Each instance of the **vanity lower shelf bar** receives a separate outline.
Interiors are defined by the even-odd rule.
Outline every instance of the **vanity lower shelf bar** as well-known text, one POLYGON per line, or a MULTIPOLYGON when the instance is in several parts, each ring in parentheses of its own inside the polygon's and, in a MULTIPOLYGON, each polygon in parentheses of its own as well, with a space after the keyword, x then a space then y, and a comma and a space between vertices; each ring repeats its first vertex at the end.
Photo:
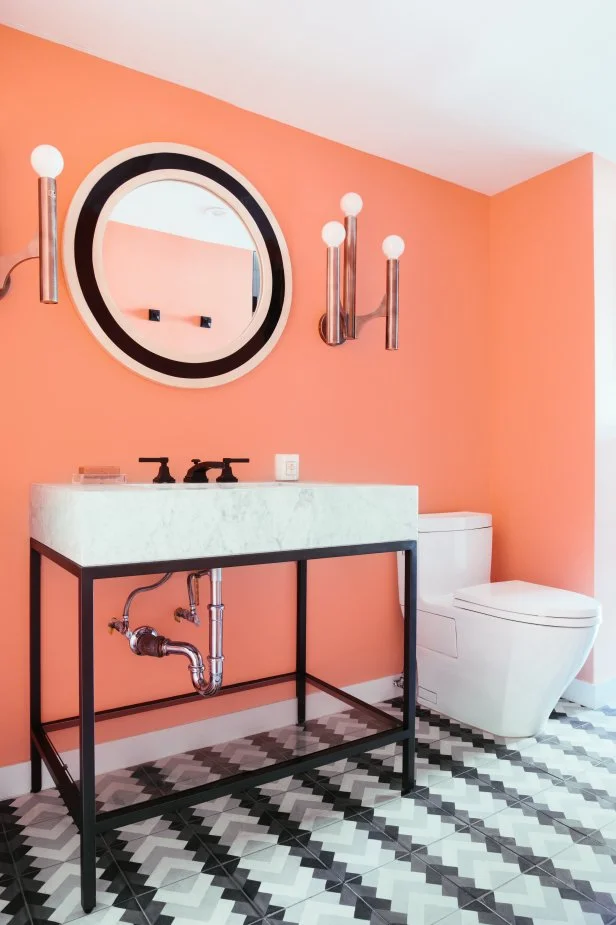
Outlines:
POLYGON ((30 564, 30 704, 32 792, 37 792, 42 787, 42 766, 44 762, 81 832, 81 880, 82 906, 86 913, 94 909, 96 893, 96 835, 103 831, 263 784, 291 775, 309 771, 321 765, 393 743, 402 744, 402 794, 414 788, 415 743, 416 621, 416 540, 374 544, 179 561, 171 563, 151 562, 117 566, 83 567, 31 539, 30 564), (244 691, 268 685, 295 682, 298 726, 306 721, 306 686, 313 686, 351 706, 360 708, 386 727, 363 737, 301 756, 294 756, 257 770, 244 771, 196 788, 162 795, 135 805, 97 813, 95 791, 95 722, 201 700, 199 694, 193 692, 94 712, 94 583, 95 579, 198 569, 272 563, 295 560, 297 569, 296 658, 295 671, 225 686, 216 696, 244 691), (404 679, 402 721, 309 673, 306 666, 307 562, 312 559, 370 554, 404 551, 405 565, 404 679), (41 719, 41 563, 44 556, 77 577, 79 584, 79 715, 43 723, 41 719), (56 749, 48 733, 75 726, 79 727, 80 780, 76 784, 56 749))

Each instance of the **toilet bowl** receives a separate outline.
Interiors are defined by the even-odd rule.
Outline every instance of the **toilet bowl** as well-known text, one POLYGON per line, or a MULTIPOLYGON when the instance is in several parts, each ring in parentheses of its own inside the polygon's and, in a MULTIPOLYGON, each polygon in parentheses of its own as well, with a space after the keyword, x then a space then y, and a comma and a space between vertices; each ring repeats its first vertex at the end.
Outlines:
MULTIPOLYGON (((466 725, 508 738, 528 737, 539 733, 563 691, 581 668, 595 640, 601 620, 601 607, 596 600, 581 594, 521 581, 490 582, 492 535, 491 515, 462 512, 419 515, 417 645, 419 702, 466 725)), ((403 554, 398 555, 400 601, 403 612, 403 554)))

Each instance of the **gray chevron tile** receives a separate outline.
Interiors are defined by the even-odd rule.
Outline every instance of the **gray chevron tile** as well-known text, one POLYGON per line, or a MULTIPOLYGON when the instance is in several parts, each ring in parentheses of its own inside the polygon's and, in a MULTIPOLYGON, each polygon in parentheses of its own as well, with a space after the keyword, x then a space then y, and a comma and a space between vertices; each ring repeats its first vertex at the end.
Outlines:
POLYGON ((473 827, 469 827, 420 850, 418 854, 419 859, 464 890, 468 894, 476 898, 501 886, 517 877, 532 865, 520 853, 516 854, 503 844, 496 841, 473 827))
POLYGON ((293 840, 266 848, 225 864, 224 868, 263 916, 270 915, 282 909, 309 898, 340 882, 338 877, 299 840, 293 840))
POLYGON ((96 801, 97 813, 143 802, 158 794, 157 790, 145 774, 138 773, 138 769, 122 769, 98 775, 95 782, 96 792, 96 801))
POLYGON ((0 925, 31 925, 31 919, 27 908, 26 901, 20 882, 17 879, 13 878, 0 884, 0 925))
POLYGON ((576 781, 557 782, 528 801, 533 807, 556 819, 571 828, 579 831, 585 836, 610 825, 616 818, 616 803, 600 794, 581 787, 576 781))
POLYGON ((157 816, 111 830, 105 834, 104 839, 109 847, 116 845, 122 846, 132 840, 145 837, 152 834, 164 832, 171 828, 181 825, 181 821, 176 814, 171 813, 163 816, 157 816))
POLYGON ((604 844, 596 844, 593 838, 579 842, 540 866, 544 871, 608 910, 616 919, 616 852, 604 844))
POLYGON ((179 791, 207 784, 220 779, 222 775, 221 771, 192 754, 185 754, 172 756, 153 762, 150 773, 157 787, 165 792, 170 790, 179 791))
POLYGON ((420 791, 421 796, 446 814, 455 815, 464 825, 483 821, 500 812, 508 806, 518 802, 515 797, 492 786, 492 781, 472 772, 454 777, 450 776, 431 783, 420 791))
POLYGON ((262 805, 269 816, 291 835, 299 835, 327 826, 359 812, 358 808, 344 808, 336 806, 336 796, 316 783, 308 780, 299 787, 269 795, 268 801, 256 805, 262 805))
MULTIPOLYGON (((79 861, 75 859, 53 867, 46 867, 22 879, 21 883, 30 914, 34 922, 47 920, 59 923, 71 922, 82 917, 80 869, 79 861)), ((130 898, 124 881, 111 856, 107 854, 97 862, 96 899, 96 907, 99 911, 105 907, 113 906, 120 896, 124 899, 130 898)))
POLYGON ((382 866, 407 854, 407 850, 393 840, 384 832, 374 826, 361 816, 351 819, 343 820, 313 832, 310 837, 302 839, 302 844, 329 869, 340 882, 347 881, 376 867, 382 866))
POLYGON ((189 826, 211 855, 222 863, 233 857, 240 857, 292 837, 276 818, 270 815, 264 805, 246 801, 232 809, 205 817, 201 820, 196 813, 189 819, 189 826))
POLYGON ((570 888, 564 883, 546 874, 538 875, 532 871, 507 883, 493 892, 482 897, 480 903, 502 917, 510 925, 583 925, 607 925, 613 921, 613 915, 603 906, 589 899, 577 891, 570 888))
POLYGON ((414 851, 447 837, 464 828, 464 823, 457 818, 432 803, 420 793, 406 796, 380 805, 372 810, 366 810, 362 814, 372 825, 380 829, 407 851, 414 851))
POLYGON ((221 868, 195 875, 138 896, 138 900, 146 915, 149 925, 167 925, 174 922, 178 925, 205 925, 251 925, 260 919, 260 915, 234 881, 221 868))
POLYGON ((217 867, 218 859, 199 840, 194 832, 187 826, 180 830, 172 829, 130 841, 122 848, 116 846, 112 850, 113 857, 129 886, 135 895, 173 883, 177 881, 217 867))
POLYGON ((504 845, 517 854, 526 859, 528 865, 538 865, 566 850, 582 838, 581 834, 526 803, 521 802, 510 807, 495 815, 475 827, 480 831, 504 845))
POLYGON ((472 903, 474 899, 451 880, 443 877, 437 870, 426 865, 415 853, 371 871, 348 883, 348 887, 376 912, 383 921, 392 925, 433 925, 472 903))
POLYGON ((339 884, 308 899, 286 908, 264 920, 265 925, 339 925, 354 921, 358 921, 375 925, 383 925, 382 921, 376 912, 369 907, 364 901, 345 884, 339 884))

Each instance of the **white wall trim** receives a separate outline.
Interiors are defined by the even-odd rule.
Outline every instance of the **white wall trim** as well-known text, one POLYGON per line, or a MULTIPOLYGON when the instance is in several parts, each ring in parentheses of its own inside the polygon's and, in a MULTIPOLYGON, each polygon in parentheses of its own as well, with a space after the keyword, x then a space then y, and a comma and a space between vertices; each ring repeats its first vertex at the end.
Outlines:
MULTIPOLYGON (((103 743, 96 747, 96 773, 104 773, 191 750, 270 730, 294 723, 296 719, 296 700, 290 699, 200 721, 103 743)), ((30 789, 30 761, 0 768, 0 800, 26 794, 30 789)), ((343 690, 369 703, 377 703, 399 695, 400 691, 394 684, 395 675, 347 686, 343 690)), ((307 695, 307 718, 315 718, 347 708, 340 701, 324 693, 319 692, 307 695)), ((74 777, 78 777, 79 753, 76 749, 62 753, 61 757, 74 777)), ((45 768, 43 774, 43 788, 52 787, 53 783, 45 768)))
POLYGON ((594 709, 606 706, 616 706, 616 677, 600 684, 595 684, 575 678, 567 688, 562 696, 566 699, 587 707, 594 709))

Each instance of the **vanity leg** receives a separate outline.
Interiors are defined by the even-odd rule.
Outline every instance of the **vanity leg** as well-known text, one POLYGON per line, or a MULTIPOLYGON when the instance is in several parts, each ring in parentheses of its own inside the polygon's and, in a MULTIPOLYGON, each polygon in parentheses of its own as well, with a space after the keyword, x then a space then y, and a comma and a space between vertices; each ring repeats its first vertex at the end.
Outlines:
POLYGON ((296 642, 296 687, 297 709, 297 722, 300 726, 305 723, 306 715, 306 629, 307 607, 307 560, 299 560, 297 564, 297 619, 296 642))
POLYGON ((81 892, 82 906, 85 913, 89 913, 96 905, 96 848, 95 765, 94 662, 93 580, 82 572, 79 579, 79 648, 80 784, 81 838, 81 892))
POLYGON ((415 727, 417 670, 416 666, 417 592, 417 548, 415 543, 414 548, 404 551, 405 570, 404 575, 404 593, 405 615, 404 625, 403 714, 403 728, 408 731, 409 737, 402 742, 403 756, 402 785, 402 794, 408 794, 415 786, 415 727))
MULTIPOLYGON (((31 547, 30 552, 30 639, 29 643, 30 663, 30 724, 31 734, 34 729, 39 729, 41 724, 41 554, 31 547)), ((30 748, 31 766, 31 793, 39 793, 42 786, 42 760, 31 736, 30 748)))

